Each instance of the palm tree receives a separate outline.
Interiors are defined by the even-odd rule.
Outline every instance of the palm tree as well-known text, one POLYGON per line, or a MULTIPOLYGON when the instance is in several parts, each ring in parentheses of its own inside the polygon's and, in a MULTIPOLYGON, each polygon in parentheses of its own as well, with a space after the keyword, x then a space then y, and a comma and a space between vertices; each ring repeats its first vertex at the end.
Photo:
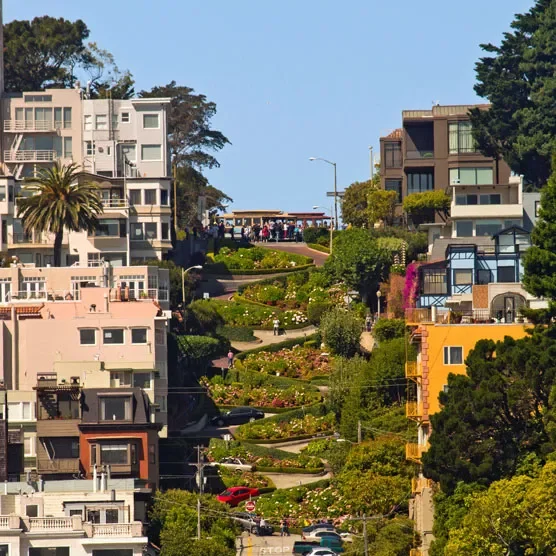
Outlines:
POLYGON ((42 170, 37 177, 29 179, 29 184, 22 189, 32 195, 18 200, 18 214, 22 220, 23 227, 26 232, 49 232, 55 234, 54 249, 54 266, 61 266, 61 257, 63 234, 65 229, 72 231, 95 231, 98 221, 98 215, 103 212, 103 208, 97 184, 78 180, 79 168, 77 164, 72 164, 65 166, 58 163, 50 168, 42 170))

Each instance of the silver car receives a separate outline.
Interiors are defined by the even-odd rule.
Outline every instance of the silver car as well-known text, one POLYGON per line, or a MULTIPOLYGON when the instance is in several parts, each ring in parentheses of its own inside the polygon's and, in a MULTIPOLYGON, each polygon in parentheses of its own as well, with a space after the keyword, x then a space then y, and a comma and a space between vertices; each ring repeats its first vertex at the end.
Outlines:
POLYGON ((227 457, 222 459, 218 462, 211 462, 211 466, 221 466, 230 469, 238 471, 252 471, 254 466, 246 462, 240 458, 232 457, 227 457))

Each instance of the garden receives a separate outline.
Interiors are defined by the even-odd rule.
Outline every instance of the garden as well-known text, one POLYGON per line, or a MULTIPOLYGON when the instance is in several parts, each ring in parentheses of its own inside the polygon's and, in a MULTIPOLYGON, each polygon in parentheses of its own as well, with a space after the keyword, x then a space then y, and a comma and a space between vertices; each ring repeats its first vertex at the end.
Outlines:
POLYGON ((244 271, 259 271, 263 273, 276 270, 280 271, 291 270, 312 265, 313 261, 310 257, 259 247, 242 248, 236 249, 226 246, 221 248, 217 254, 212 255, 212 262, 205 266, 205 271, 216 273, 227 273, 237 271, 241 273, 244 271))
POLYGON ((259 473, 248 471, 239 471, 223 467, 218 467, 218 473, 223 483, 226 488, 237 486, 243 486, 257 489, 267 492, 276 488, 271 479, 259 473))
POLYGON ((267 374, 306 380, 328 376, 331 372, 331 356, 319 349, 297 345, 290 348, 284 348, 278 351, 262 351, 248 354, 243 358, 237 360, 236 365, 239 369, 267 374))

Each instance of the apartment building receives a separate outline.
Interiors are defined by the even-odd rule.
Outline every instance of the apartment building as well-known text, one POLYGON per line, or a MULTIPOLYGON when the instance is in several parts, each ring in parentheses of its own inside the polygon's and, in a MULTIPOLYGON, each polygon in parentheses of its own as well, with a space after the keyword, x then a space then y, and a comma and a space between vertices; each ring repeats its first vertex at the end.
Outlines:
MULTIPOLYGON (((501 204, 506 195, 498 197, 490 196, 492 186, 508 186, 511 171, 505 162, 486 157, 478 152, 473 138, 468 113, 471 108, 488 109, 488 105, 465 105, 443 106, 437 105, 428 110, 406 110, 402 112, 402 127, 385 136, 380 138, 381 162, 381 182, 384 189, 396 192, 399 204, 397 214, 402 215, 401 204, 408 194, 437 190, 445 191, 451 195, 458 196, 467 192, 464 188, 483 189, 475 204, 484 205, 501 204)), ((491 216, 488 207, 480 207, 484 212, 476 217, 489 220, 491 216)), ((441 218, 431 215, 431 222, 442 222, 441 218)), ((458 197, 457 206, 463 201, 463 197, 458 197)))
POLYGON ((21 445, 23 469, 57 477, 90 476, 94 465, 115 465, 113 474, 141 478, 153 486, 157 486, 158 438, 167 436, 167 327, 169 276, 167 270, 149 266, 114 268, 106 263, 101 267, 40 268, 18 264, 0 270, 0 292, 4 301, 0 306, 0 352, 4 355, 0 379, 7 390, 9 434, 13 436, 12 443, 21 445))
POLYGON ((50 556, 54 554, 58 556, 136 556, 149 554, 148 540, 143 531, 143 523, 146 519, 146 502, 140 484, 133 480, 119 480, 99 475, 94 480, 74 481, 34 481, 5 483, 0 494, 0 556, 50 556))
POLYGON ((167 143, 167 109, 170 99, 86 100, 79 89, 50 89, 46 91, 8 95, 2 100, 3 136, 2 148, 3 174, 0 178, 0 249, 22 262, 45 266, 53 263, 53 235, 45 233, 26 233, 17 214, 17 198, 25 194, 23 179, 32 177, 55 162, 78 164, 85 173, 79 178, 99 184, 104 209, 98 228, 92 233, 67 232, 63 239, 63 263, 68 266, 76 263, 93 266, 107 260, 114 266, 123 266, 151 259, 162 259, 171 248, 171 219, 170 198, 171 184, 167 143))

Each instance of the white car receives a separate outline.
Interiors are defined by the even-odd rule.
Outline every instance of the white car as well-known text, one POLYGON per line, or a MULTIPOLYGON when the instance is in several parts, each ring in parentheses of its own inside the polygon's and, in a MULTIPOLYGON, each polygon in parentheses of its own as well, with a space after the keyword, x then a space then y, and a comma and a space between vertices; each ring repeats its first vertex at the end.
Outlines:
POLYGON ((230 469, 238 471, 252 471, 254 466, 246 462, 240 458, 230 457, 221 459, 219 462, 211 462, 211 466, 221 466, 230 469))
POLYGON ((327 548, 314 548, 305 556, 337 556, 337 553, 327 548))

